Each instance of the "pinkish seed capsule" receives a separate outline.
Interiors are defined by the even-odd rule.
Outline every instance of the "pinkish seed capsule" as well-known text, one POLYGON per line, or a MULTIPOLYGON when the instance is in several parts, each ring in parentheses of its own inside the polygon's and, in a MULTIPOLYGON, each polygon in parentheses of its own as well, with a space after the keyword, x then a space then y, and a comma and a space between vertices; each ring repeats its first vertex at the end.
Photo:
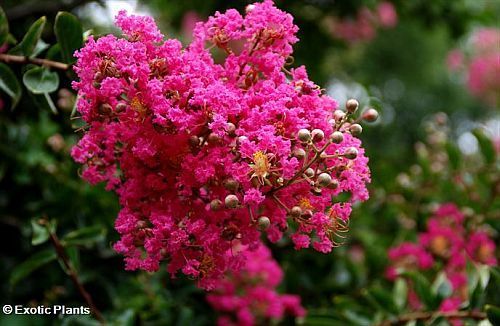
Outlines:
POLYGON ((297 158, 299 160, 301 160, 305 158, 306 154, 305 150, 301 148, 296 148, 293 153, 293 156, 297 158))
POLYGON ((315 173, 313 169, 311 168, 309 168, 305 170, 304 173, 308 178, 310 178, 314 177, 315 173))

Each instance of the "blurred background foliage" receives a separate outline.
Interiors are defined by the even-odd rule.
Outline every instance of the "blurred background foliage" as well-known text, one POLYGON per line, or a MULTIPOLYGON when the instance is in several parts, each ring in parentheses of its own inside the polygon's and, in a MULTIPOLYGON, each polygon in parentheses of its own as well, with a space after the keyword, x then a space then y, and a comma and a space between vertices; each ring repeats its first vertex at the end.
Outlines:
MULTIPOLYGON (((465 44, 470 33, 482 26, 498 27, 500 2, 493 0, 391 1, 397 12, 397 24, 389 28, 375 27, 375 36, 355 42, 339 39, 332 30, 332 22, 353 19, 362 8, 375 9, 379 2, 375 0, 336 1, 330 0, 276 0, 278 7, 292 13, 299 28, 300 42, 295 46, 294 65, 306 65, 311 78, 342 104, 349 97, 357 97, 363 106, 373 106, 381 112, 380 121, 365 128, 362 138, 371 162, 373 180, 370 200, 354 209, 347 243, 328 256, 304 250, 297 253, 285 240, 272 247, 273 253, 287 273, 281 290, 300 294, 309 314, 304 323, 319 325, 367 324, 380 322, 406 309, 404 305, 391 309, 401 290, 384 278, 388 248, 404 240, 414 240, 437 203, 453 201, 484 223, 498 242, 500 229, 499 176, 498 150, 492 141, 500 139, 500 120, 497 103, 488 103, 472 96, 465 88, 464 78, 447 70, 446 59, 450 50, 465 44), (466 186, 453 181, 458 177, 466 178, 466 186)), ((84 302, 54 256, 24 262, 38 252, 51 248, 50 244, 35 239, 46 236, 37 227, 39 218, 57 222, 56 233, 68 242, 67 253, 86 288, 106 317, 118 325, 132 324, 201 325, 214 323, 215 315, 205 301, 203 292, 183 277, 172 280, 164 273, 124 272, 122 260, 110 247, 118 239, 112 225, 118 210, 117 198, 102 187, 91 187, 78 177, 78 168, 69 156, 69 150, 79 137, 77 121, 70 119, 75 97, 70 91, 73 73, 60 74, 59 90, 49 94, 60 114, 52 114, 44 101, 25 90, 15 110, 10 110, 10 98, 0 91, 0 279, 0 304, 10 303, 79 306, 84 302)), ((189 30, 192 22, 231 7, 243 11, 249 1, 195 0, 171 1, 93 1, 89 0, 39 1, 2 0, 1 5, 6 14, 13 37, 19 41, 34 21, 44 14, 48 20, 41 37, 48 45, 56 42, 53 26, 57 12, 64 10, 74 13, 82 22, 84 31, 91 29, 95 35, 113 32, 112 17, 121 8, 155 17, 165 35, 189 42, 189 30)), ((68 317, 58 319, 11 317, 0 315, 0 325, 93 324, 91 319, 68 317)), ((481 302, 500 305, 498 269, 492 269, 489 286, 483 289, 481 302)), ((27 68, 20 65, 10 65, 19 77, 27 68)), ((50 57, 50 51, 46 47, 40 55, 50 57)))

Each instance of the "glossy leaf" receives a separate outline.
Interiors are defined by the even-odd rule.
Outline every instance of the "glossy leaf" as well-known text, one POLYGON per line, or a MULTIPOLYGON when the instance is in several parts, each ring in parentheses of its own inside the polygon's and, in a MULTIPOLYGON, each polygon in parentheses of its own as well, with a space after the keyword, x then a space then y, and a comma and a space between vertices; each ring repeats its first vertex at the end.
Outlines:
POLYGON ((431 285, 427 279, 422 275, 416 272, 406 272, 402 275, 409 278, 413 281, 415 291, 422 302, 430 309, 435 309, 439 305, 438 298, 432 293, 431 289, 431 285))
POLYGON ((485 308, 488 319, 493 325, 500 325, 500 307, 490 305, 486 305, 486 307, 485 308))
POLYGON ((23 76, 23 80, 24 84, 31 92, 35 94, 39 94, 50 93, 56 91, 59 85, 59 77, 57 73, 49 71, 48 69, 42 67, 38 67, 28 70, 23 76))
POLYGON ((100 226, 96 225, 94 226, 86 227, 70 232, 62 238, 61 243, 65 246, 86 245, 90 245, 105 239, 106 229, 100 226))
POLYGON ((32 242, 31 240, 32 245, 38 245, 43 243, 49 239, 49 233, 46 227, 39 224, 37 220, 33 219, 31 222, 32 230, 32 242))
POLYGON ((0 46, 4 44, 7 40, 9 33, 9 27, 7 18, 4 11, 3 10, 1 6, 0 8, 0 46))
POLYGON ((0 90, 4 91, 12 100, 11 108, 15 107, 19 101, 22 93, 20 85, 13 71, 4 63, 0 63, 0 90))
POLYGON ((58 43, 59 43, 63 60, 63 61, 67 63, 71 63, 75 61, 75 59, 72 54, 83 45, 83 31, 82 26, 79 20, 73 15, 67 12, 59 12, 56 17, 54 28, 58 43))
POLYGON ((491 140, 483 133, 485 132, 480 129, 476 129, 472 131, 474 135, 478 141, 481 152, 486 162, 490 164, 494 163, 495 159, 495 155, 496 155, 494 146, 491 140))
POLYGON ((14 54, 22 55, 30 57, 32 56, 37 44, 40 39, 42 33, 45 26, 46 21, 46 17, 44 16, 33 23, 26 34, 24 36, 20 43, 15 47, 10 50, 9 53, 14 54))
POLYGON ((56 259, 56 253, 51 249, 46 249, 48 250, 41 251, 35 254, 22 263, 17 266, 12 272, 9 283, 13 286, 20 281, 32 273, 32 272, 46 264, 56 259))

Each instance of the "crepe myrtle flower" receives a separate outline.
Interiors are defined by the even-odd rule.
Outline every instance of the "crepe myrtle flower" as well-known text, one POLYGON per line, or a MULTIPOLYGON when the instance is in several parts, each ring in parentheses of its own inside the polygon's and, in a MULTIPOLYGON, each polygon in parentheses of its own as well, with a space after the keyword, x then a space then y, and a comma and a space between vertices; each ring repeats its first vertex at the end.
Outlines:
POLYGON ((130 15, 121 10, 115 19, 124 36, 90 37, 83 48, 76 52, 77 62, 74 68, 79 78, 72 86, 78 91, 77 109, 85 123, 83 136, 71 152, 75 161, 83 165, 82 177, 92 184, 102 182, 118 195, 121 207, 115 225, 120 237, 113 248, 125 256, 125 269, 156 271, 164 261, 173 277, 179 272, 197 280, 199 287, 211 289, 226 272, 238 270, 247 256, 239 252, 227 254, 237 241, 250 251, 257 249, 262 233, 272 242, 279 241, 287 230, 296 248, 312 247, 325 254, 341 242, 337 237, 346 231, 352 203, 369 199, 366 185, 370 180, 368 161, 358 136, 363 130, 355 124, 363 120, 374 121, 378 114, 373 109, 361 110, 357 101, 351 100, 342 108, 309 79, 305 67, 289 68, 298 29, 291 15, 275 7, 271 0, 250 5, 243 15, 232 8, 195 25, 191 44, 184 48, 177 39, 165 39, 151 17, 130 15), (213 51, 222 51, 223 61, 213 59, 213 51), (339 194, 349 192, 349 199, 338 202, 339 194))

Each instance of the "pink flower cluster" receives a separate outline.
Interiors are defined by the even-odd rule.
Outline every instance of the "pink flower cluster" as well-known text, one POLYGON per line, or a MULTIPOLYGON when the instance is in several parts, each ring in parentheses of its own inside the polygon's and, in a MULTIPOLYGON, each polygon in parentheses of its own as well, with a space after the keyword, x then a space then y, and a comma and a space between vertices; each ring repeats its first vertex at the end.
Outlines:
POLYGON ((451 71, 464 71, 467 76, 467 86, 471 94, 479 98, 492 105, 497 105, 500 101, 500 38, 500 29, 496 28, 482 28, 474 32, 470 37, 467 43, 467 49, 462 50, 458 49, 453 49, 448 55, 447 62, 448 66, 451 71))
POLYGON ((354 18, 337 19, 333 18, 331 20, 331 32, 334 37, 345 41, 349 43, 354 43, 372 40, 376 35, 376 31, 378 27, 387 28, 392 28, 396 26, 398 21, 398 16, 393 4, 387 1, 381 1, 373 11, 366 7, 362 7, 354 18))
POLYGON ((251 251, 260 247, 260 235, 264 232, 272 243, 280 240, 285 231, 291 235, 297 249, 312 246, 320 252, 329 252, 335 244, 336 233, 348 222, 352 202, 368 199, 366 183, 370 181, 370 173, 360 140, 354 136, 361 131, 361 125, 348 122, 359 104, 352 100, 347 112, 336 108, 338 104, 309 79, 304 67, 288 70, 286 66, 297 38, 292 16, 276 8, 271 0, 248 6, 244 16, 232 9, 209 18, 207 22, 196 24, 192 43, 185 49, 176 39, 165 40, 151 17, 129 16, 123 11, 118 14, 116 23, 124 33, 123 39, 110 35, 96 39, 90 37, 84 48, 76 53, 78 60, 75 68, 80 80, 73 85, 79 94, 78 110, 87 124, 84 135, 72 151, 73 158, 83 165, 82 176, 90 183, 106 182, 108 189, 117 192, 122 208, 114 225, 122 238, 113 247, 125 256, 126 269, 156 271, 163 260, 173 277, 178 271, 198 280, 199 287, 213 289, 226 271, 236 271, 244 265, 248 255, 230 252, 236 241, 251 251), (331 203, 343 191, 352 194, 346 202, 331 203), (215 62, 214 55, 224 60, 215 62))
POLYGON ((238 271, 228 273, 227 278, 218 281, 213 292, 207 295, 207 299, 211 306, 221 314, 218 320, 218 325, 224 326, 233 325, 262 325, 267 324, 272 320, 277 321, 288 315, 301 317, 305 315, 305 311, 300 302, 300 297, 293 295, 281 295, 276 292, 276 288, 283 278, 283 273, 277 262, 273 260, 269 249, 261 244, 255 250, 251 251, 238 248, 246 258, 247 264, 238 271))
MULTIPOLYGON (((452 287, 453 294, 442 302, 441 311, 457 310, 461 303, 467 300, 467 278, 466 267, 467 261, 494 266, 498 264, 495 253, 495 244, 485 231, 467 231, 465 217, 454 203, 446 203, 440 205, 434 214, 427 222, 427 228, 425 232, 419 234, 419 243, 404 243, 389 250, 389 258, 392 262, 386 274, 389 279, 393 280, 402 272, 412 270, 426 270, 436 266, 438 261, 442 265, 446 276, 452 287)), ((416 310, 420 305, 418 298, 413 298, 410 303, 416 310)))

